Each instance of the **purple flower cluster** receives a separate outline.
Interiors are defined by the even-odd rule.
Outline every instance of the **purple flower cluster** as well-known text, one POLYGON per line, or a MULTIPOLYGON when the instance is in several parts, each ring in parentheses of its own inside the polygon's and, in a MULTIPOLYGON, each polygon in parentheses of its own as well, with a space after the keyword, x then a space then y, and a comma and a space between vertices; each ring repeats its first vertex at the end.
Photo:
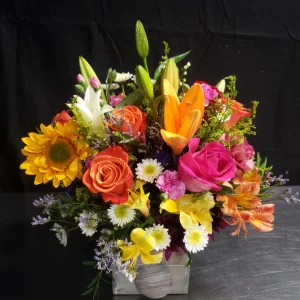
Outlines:
POLYGON ((45 195, 45 196, 40 198, 33 201, 33 205, 36 207, 40 207, 44 209, 43 210, 42 212, 45 214, 50 215, 50 208, 55 204, 59 202, 57 201, 59 200, 55 199, 53 195, 45 195))
POLYGON ((100 237, 97 245, 100 249, 95 249, 95 254, 94 258, 97 262, 97 268, 100 270, 106 271, 107 274, 113 271, 117 273, 119 272, 126 275, 128 267, 129 261, 123 262, 120 257, 121 254, 116 241, 109 241, 111 235, 111 231, 106 229, 102 229, 100 237))
POLYGON ((43 217, 39 215, 37 217, 33 217, 33 222, 30 224, 35 225, 43 225, 49 222, 50 220, 50 216, 44 217, 43 217))
POLYGON ((293 194, 292 189, 290 188, 288 188, 284 193, 279 196, 280 199, 282 199, 289 204, 293 202, 294 203, 299 204, 300 202, 299 193, 297 192, 293 194))
POLYGON ((279 186, 284 185, 290 180, 286 178, 283 178, 283 175, 277 176, 279 177, 273 176, 273 172, 269 171, 268 170, 265 174, 265 178, 264 179, 265 183, 269 186, 274 185, 279 186))

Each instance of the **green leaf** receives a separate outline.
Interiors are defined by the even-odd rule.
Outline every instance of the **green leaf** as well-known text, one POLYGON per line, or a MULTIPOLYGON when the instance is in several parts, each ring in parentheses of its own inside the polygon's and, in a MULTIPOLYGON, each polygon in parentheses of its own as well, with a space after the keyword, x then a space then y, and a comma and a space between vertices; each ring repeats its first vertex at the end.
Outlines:
POLYGON ((86 261, 82 262, 83 265, 88 266, 95 266, 96 264, 96 262, 94 261, 86 261))
POLYGON ((97 276, 92 280, 88 286, 88 288, 90 288, 96 284, 99 279, 99 274, 97 274, 97 276))
POLYGON ((190 266, 192 263, 191 255, 190 252, 187 252, 188 257, 188 261, 185 266, 186 267, 190 266))
POLYGON ((222 186, 222 188, 219 192, 218 190, 218 194, 223 195, 231 196, 235 196, 238 194, 231 188, 226 186, 222 186))
POLYGON ((84 296, 88 295, 93 292, 95 288, 93 287, 91 288, 90 288, 80 295, 84 296))
MULTIPOLYGON (((166 63, 167 62, 160 64, 156 70, 154 74, 154 80, 157 81, 157 80, 160 76, 163 69, 166 63)), ((175 62, 176 64, 185 58, 190 52, 190 50, 186 52, 173 57, 172 58, 175 62)))
POLYGON ((116 109, 118 109, 128 105, 140 106, 141 105, 144 98, 143 94, 138 90, 135 91, 131 93, 120 102, 116 107, 116 109))

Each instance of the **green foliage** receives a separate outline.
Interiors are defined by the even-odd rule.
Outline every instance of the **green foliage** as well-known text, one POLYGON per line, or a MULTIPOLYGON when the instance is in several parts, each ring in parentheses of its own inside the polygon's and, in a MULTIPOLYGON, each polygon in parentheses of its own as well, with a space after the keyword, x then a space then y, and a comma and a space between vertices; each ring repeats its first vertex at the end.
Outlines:
POLYGON ((225 77, 224 80, 229 80, 229 82, 230 83, 226 84, 226 89, 228 89, 228 92, 224 94, 232 99, 236 99, 236 97, 238 93, 236 89, 236 80, 237 82, 236 76, 232 75, 225 77))
POLYGON ((205 110, 204 118, 200 128, 196 134, 197 137, 200 137, 202 146, 211 141, 216 141, 220 139, 223 134, 227 134, 231 141, 223 141, 223 143, 226 147, 230 147, 233 144, 237 144, 242 143, 246 135, 256 135, 256 128, 253 121, 256 116, 257 107, 259 103, 258 101, 252 101, 252 108, 247 110, 252 114, 250 116, 242 117, 235 125, 230 128, 223 125, 229 118, 234 108, 231 107, 235 104, 233 100, 237 95, 236 84, 236 76, 229 76, 224 78, 230 82, 225 86, 228 92, 223 94, 223 100, 217 98, 213 105, 209 105, 205 110))
POLYGON ((236 196, 237 194, 233 189, 227 186, 225 186, 223 185, 221 190, 217 192, 219 193, 218 194, 222 195, 231 196, 236 196))
POLYGON ((159 63, 163 63, 164 60, 165 62, 166 61, 168 60, 168 55, 170 51, 170 49, 169 44, 165 41, 163 41, 164 47, 164 55, 162 55, 162 58, 163 60, 162 62, 161 62, 159 63))

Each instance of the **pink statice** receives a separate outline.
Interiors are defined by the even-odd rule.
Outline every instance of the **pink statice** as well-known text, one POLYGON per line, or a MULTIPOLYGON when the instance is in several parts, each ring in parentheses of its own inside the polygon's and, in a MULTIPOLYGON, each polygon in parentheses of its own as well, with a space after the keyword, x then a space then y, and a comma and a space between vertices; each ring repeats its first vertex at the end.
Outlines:
POLYGON ((235 161, 237 165, 242 171, 246 172, 254 168, 254 161, 251 159, 255 154, 254 148, 250 145, 249 144, 247 140, 245 139, 243 143, 234 145, 230 149, 231 154, 235 161))
POLYGON ((109 97, 109 101, 112 106, 114 107, 118 105, 123 99, 124 98, 124 94, 122 93, 118 94, 117 96, 113 95, 109 97))
POLYGON ((162 191, 168 194, 168 197, 171 199, 176 200, 183 196, 185 193, 186 189, 185 184, 181 181, 179 179, 178 172, 176 171, 172 171, 166 170, 159 176, 156 182, 156 186, 162 191))
POLYGON ((206 108, 209 104, 211 100, 212 101, 219 96, 220 92, 217 88, 208 84, 203 81, 196 81, 196 83, 200 84, 203 90, 204 94, 205 101, 204 103, 206 108))

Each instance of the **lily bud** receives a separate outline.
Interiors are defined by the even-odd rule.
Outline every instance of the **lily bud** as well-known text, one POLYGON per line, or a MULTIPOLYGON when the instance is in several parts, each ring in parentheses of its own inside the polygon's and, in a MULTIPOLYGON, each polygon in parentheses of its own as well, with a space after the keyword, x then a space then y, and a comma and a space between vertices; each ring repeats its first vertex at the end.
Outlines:
POLYGON ((142 58, 146 58, 148 56, 149 50, 149 46, 147 37, 143 24, 138 20, 136 24, 136 47, 139 54, 142 58))
POLYGON ((153 85, 150 77, 146 70, 141 66, 139 65, 135 70, 136 82, 140 90, 146 99, 153 100, 154 96, 153 85))
POLYGON ((81 56, 80 55, 79 60, 80 71, 86 82, 89 82, 89 79, 93 77, 94 77, 100 82, 96 74, 93 69, 87 61, 81 56))
POLYGON ((174 89, 176 93, 178 92, 179 84, 179 75, 177 66, 173 58, 169 58, 167 62, 163 71, 162 76, 162 82, 165 78, 166 79, 170 82, 174 89))
POLYGON ((226 85, 226 82, 223 78, 216 86, 216 87, 220 92, 224 93, 226 85))
POLYGON ((100 84, 99 80, 95 77, 91 77, 89 81, 92 88, 97 89, 99 88, 100 84))
POLYGON ((79 82, 80 84, 85 82, 85 78, 80 74, 78 74, 77 77, 78 84, 79 82))
POLYGON ((76 92, 80 94, 83 94, 85 90, 84 91, 84 87, 80 84, 76 84, 75 87, 76 92))

